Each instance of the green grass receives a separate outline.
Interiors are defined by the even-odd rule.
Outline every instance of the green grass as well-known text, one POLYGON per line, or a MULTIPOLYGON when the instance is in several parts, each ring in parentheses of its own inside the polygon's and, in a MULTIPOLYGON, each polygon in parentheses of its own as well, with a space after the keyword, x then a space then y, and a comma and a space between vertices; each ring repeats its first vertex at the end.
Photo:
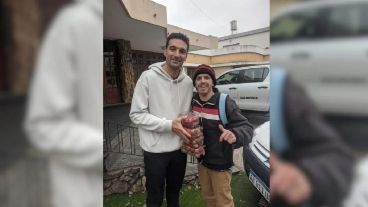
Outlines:
POLYGON ((232 184, 231 182, 232 190, 232 194, 234 198, 234 203, 235 207, 240 207, 244 206, 251 207, 255 207, 257 203, 261 196, 261 195, 249 180, 247 176, 243 173, 239 173, 239 174, 232 177, 232 184))
MULTIPOLYGON (((233 175, 231 184, 232 188, 232 193, 234 200, 235 207, 242 206, 252 207, 256 205, 260 197, 260 195, 256 189, 252 185, 249 181, 247 177, 244 173, 240 173, 236 175, 233 175)), ((138 193, 133 195, 123 194, 117 194, 106 196, 104 198, 104 207, 141 207, 145 206, 145 201, 146 193, 138 193)), ((201 197, 200 193, 200 189, 198 186, 186 185, 182 187, 180 199, 180 203, 181 207, 204 207, 206 206, 201 197)), ((166 207, 166 204, 164 200, 164 207, 166 207)))

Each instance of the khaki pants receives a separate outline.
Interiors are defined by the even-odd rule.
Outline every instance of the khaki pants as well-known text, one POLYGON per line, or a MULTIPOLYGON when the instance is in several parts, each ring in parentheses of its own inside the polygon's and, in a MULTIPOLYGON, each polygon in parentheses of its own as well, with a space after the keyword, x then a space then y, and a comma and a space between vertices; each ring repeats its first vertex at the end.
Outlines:
POLYGON ((201 186, 201 191, 202 197, 205 201, 208 207, 234 207, 233 198, 231 194, 231 185, 230 187, 231 179, 231 170, 225 171, 215 171, 207 168, 200 164, 198 164, 199 181, 201 186))

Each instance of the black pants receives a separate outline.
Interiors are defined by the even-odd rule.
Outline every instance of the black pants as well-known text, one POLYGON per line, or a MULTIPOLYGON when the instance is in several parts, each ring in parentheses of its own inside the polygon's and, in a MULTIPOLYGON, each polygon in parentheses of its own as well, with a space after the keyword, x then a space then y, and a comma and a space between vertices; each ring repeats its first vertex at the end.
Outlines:
POLYGON ((179 207, 179 195, 182 184, 184 178, 187 159, 187 155, 179 150, 177 151, 161 153, 152 153, 144 151, 144 155, 145 173, 146 178, 147 200, 146 198, 147 207, 161 207, 163 202, 163 198, 165 186, 166 181, 166 198, 168 207, 179 207))

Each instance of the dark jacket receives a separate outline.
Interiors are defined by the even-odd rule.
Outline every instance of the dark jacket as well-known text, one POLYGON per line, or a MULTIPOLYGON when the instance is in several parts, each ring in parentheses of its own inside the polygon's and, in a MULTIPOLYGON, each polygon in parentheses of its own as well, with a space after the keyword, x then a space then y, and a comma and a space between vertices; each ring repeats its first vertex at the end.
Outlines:
POLYGON ((351 181, 354 164, 352 153, 345 143, 344 144, 340 137, 326 122, 308 98, 304 90, 288 78, 285 87, 285 122, 290 144, 290 148, 284 156, 284 159, 291 161, 303 170, 306 174, 312 185, 312 197, 309 202, 310 206, 338 206, 338 204, 347 192, 351 181))
POLYGON ((198 94, 195 94, 192 100, 192 108, 193 112, 201 117, 201 126, 203 130, 205 150, 205 155, 198 160, 205 166, 210 169, 217 170, 228 170, 233 164, 233 149, 247 144, 251 141, 253 133, 253 127, 249 122, 242 114, 234 100, 227 96, 226 101, 226 112, 228 123, 224 128, 232 131, 236 137, 236 143, 230 144, 225 141, 220 142, 219 139, 221 132, 218 127, 222 123, 219 116, 219 92, 215 92, 215 94, 206 102, 201 101, 198 94))

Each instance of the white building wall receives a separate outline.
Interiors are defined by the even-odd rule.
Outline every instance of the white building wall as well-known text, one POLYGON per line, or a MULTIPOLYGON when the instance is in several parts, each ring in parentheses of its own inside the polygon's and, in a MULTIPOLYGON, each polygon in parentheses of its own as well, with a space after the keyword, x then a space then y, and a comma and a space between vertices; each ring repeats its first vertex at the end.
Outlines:
POLYGON ((244 36, 234 38, 230 39, 223 40, 219 40, 218 44, 218 48, 222 48, 227 47, 233 45, 255 45, 262 48, 269 48, 270 44, 270 40, 269 39, 270 35, 269 31, 265 31, 267 32, 263 32, 255 34, 244 36))

